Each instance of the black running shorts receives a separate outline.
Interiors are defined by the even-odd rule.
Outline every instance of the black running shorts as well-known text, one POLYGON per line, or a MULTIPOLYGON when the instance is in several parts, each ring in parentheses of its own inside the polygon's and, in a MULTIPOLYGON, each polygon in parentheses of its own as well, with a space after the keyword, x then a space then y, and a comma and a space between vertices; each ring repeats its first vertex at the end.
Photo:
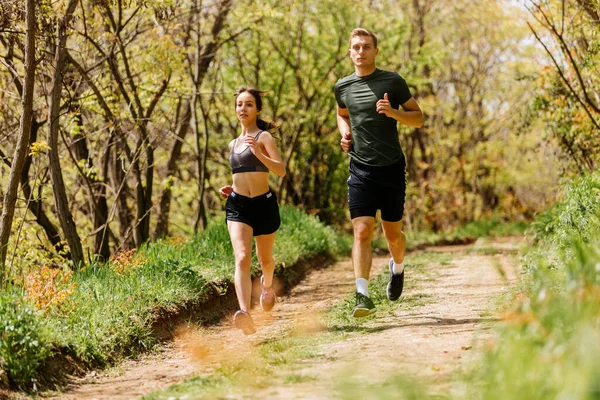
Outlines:
POLYGON ((397 163, 382 167, 365 165, 351 161, 350 166, 350 176, 348 180, 348 196, 351 219, 362 216, 370 216, 375 217, 377 210, 381 210, 381 219, 390 222, 396 222, 401 220, 403 215, 406 189, 405 157, 397 163))
POLYGON ((226 220, 240 222, 250 226, 253 230, 253 236, 265 235, 273 233, 277 231, 280 225, 280 217, 276 194, 270 191, 266 193, 252 198, 233 192, 228 196, 226 204, 226 220))

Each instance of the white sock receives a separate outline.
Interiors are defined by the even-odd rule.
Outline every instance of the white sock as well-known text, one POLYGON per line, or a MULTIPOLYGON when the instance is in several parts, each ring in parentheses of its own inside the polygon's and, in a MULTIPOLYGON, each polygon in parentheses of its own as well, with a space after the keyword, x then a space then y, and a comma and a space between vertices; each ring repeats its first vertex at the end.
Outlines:
POLYGON ((404 268, 404 261, 399 264, 397 264, 394 260, 393 262, 392 269, 394 274, 400 274, 403 272, 404 268))
POLYGON ((369 281, 366 279, 362 278, 358 278, 357 280, 356 278, 356 284, 357 292, 358 292, 366 296, 368 296, 368 285, 369 281))

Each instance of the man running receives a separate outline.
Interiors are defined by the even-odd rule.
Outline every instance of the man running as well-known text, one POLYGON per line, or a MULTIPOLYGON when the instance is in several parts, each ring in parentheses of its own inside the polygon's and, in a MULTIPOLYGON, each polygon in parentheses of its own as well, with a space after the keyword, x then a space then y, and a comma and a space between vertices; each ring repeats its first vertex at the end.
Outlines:
POLYGON ((355 68, 354 73, 337 81, 334 88, 337 104, 337 124, 342 137, 341 148, 350 155, 350 175, 348 181, 349 204, 354 234, 352 257, 356 282, 356 305, 353 310, 353 317, 368 316, 377 310, 369 297, 368 284, 372 262, 371 242, 373 235, 377 210, 381 210, 382 227, 391 255, 389 264, 390 278, 387 288, 387 297, 394 302, 402 293, 404 281, 404 262, 406 239, 402 229, 406 184, 405 172, 406 162, 398 139, 397 122, 413 127, 422 127, 424 115, 404 80, 398 73, 381 70, 376 67, 375 60, 379 50, 376 36, 368 29, 356 28, 351 32, 349 53, 355 68))

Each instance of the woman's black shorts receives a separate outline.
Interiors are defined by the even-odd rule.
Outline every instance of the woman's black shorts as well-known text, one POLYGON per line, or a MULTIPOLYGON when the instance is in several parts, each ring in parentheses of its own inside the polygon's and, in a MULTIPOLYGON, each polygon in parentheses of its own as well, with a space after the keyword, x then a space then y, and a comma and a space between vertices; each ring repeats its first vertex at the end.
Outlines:
POLYGON ((253 236, 265 235, 273 233, 277 231, 281 223, 276 194, 270 191, 266 193, 252 198, 233 192, 228 196, 226 204, 226 220, 240 222, 250 226, 253 230, 253 236))
POLYGON ((403 215, 406 189, 405 161, 404 157, 397 163, 382 167, 365 165, 351 161, 350 166, 350 176, 348 180, 348 192, 349 206, 352 219, 362 216, 370 216, 375 217, 377 210, 381 210, 381 219, 390 222, 396 222, 401 220, 403 215))

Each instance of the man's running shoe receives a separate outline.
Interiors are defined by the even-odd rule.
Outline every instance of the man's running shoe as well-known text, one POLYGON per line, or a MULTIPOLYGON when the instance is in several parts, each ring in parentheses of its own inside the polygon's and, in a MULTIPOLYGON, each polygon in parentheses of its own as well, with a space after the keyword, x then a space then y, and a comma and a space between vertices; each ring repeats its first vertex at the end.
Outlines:
POLYGON ((398 300, 402 294, 404 282, 404 270, 399 274, 394 274, 393 269, 393 259, 391 259, 389 263, 390 278, 389 282, 387 286, 387 296, 389 300, 394 301, 398 300))
POLYGON ((359 292, 356 292, 356 304, 353 310, 352 315, 356 318, 365 317, 372 314, 376 312, 376 308, 374 304, 370 298, 366 296, 359 292))
POLYGON ((256 333, 256 330, 252 319, 249 313, 245 310, 240 310, 235 313, 234 318, 234 323, 235 327, 242 330, 245 335, 250 335, 256 333))
POLYGON ((260 279, 262 291, 260 297, 260 305, 264 311, 268 311, 272 310, 275 304, 276 300, 276 296, 273 288, 273 284, 268 288, 265 287, 263 282, 264 280, 264 276, 261 276, 261 279, 260 279))

